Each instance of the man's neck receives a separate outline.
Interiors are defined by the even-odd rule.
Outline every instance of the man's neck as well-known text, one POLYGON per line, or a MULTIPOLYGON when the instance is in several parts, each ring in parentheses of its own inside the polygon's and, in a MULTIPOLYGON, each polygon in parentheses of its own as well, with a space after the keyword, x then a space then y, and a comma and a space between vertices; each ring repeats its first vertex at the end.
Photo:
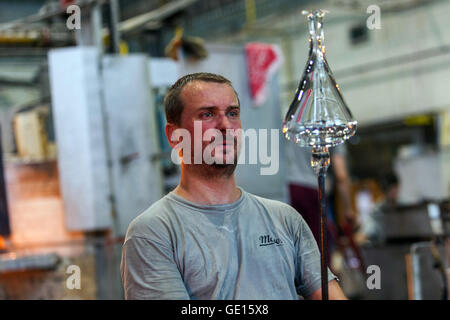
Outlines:
POLYGON ((236 185, 234 175, 218 177, 213 179, 201 176, 183 169, 180 182, 173 192, 177 195, 189 201, 199 204, 215 205, 218 204, 228 204, 237 201, 241 195, 241 191, 236 185))

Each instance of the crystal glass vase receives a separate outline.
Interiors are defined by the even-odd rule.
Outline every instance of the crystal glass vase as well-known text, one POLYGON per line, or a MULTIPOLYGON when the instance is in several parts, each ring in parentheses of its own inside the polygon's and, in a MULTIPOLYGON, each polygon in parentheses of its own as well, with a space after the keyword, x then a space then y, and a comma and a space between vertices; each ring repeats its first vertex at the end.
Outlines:
POLYGON ((286 138, 304 147, 331 147, 342 143, 353 135, 356 130, 356 123, 341 94, 339 87, 334 78, 325 56, 324 36, 322 19, 326 11, 314 10, 310 12, 302 12, 307 15, 310 47, 307 62, 295 96, 284 119, 282 131, 286 138))
POLYGON ((327 238, 326 234, 327 226, 325 187, 325 181, 326 173, 330 163, 330 154, 328 148, 341 144, 355 134, 357 124, 343 99, 339 88, 328 65, 325 55, 323 24, 322 22, 325 11, 319 10, 314 10, 310 12, 302 12, 307 15, 310 45, 307 63, 293 100, 283 122, 282 131, 286 138, 294 142, 301 147, 312 147, 311 164, 318 178, 320 227, 321 277, 322 287, 322 300, 328 300, 328 281, 327 270, 328 266, 327 255, 327 238))

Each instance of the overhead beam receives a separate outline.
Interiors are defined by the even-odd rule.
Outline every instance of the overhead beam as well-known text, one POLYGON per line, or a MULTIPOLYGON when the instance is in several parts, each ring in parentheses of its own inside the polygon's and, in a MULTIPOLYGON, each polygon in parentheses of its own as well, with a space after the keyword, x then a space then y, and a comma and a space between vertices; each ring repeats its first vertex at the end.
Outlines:
MULTIPOLYGON (((155 26, 156 23, 190 6, 199 0, 179 0, 170 2, 156 9, 151 11, 120 22, 118 26, 118 32, 121 34, 125 34, 138 31, 144 28, 148 25, 155 26)), ((29 24, 39 22, 53 17, 58 15, 65 14, 65 8, 60 8, 56 10, 49 12, 35 14, 24 18, 11 21, 6 23, 0 24, 0 31, 27 26, 29 27, 29 24)), ((111 1, 109 0, 85 0, 83 1, 77 1, 76 5, 83 7, 88 7, 96 4, 101 5, 111 1)), ((102 32, 104 36, 109 36, 109 28, 103 28, 102 32)))
POLYGON ((177 0, 164 5, 159 8, 143 14, 137 16, 124 21, 119 24, 119 31, 122 33, 126 33, 133 32, 145 27, 146 24, 162 20, 172 15, 177 12, 186 8, 198 1, 198 0, 177 0))
MULTIPOLYGON (((66 8, 61 8, 61 7, 57 9, 49 12, 43 12, 28 16, 27 17, 0 24, 0 31, 2 31, 25 26, 29 26, 29 24, 39 22, 66 13, 66 8)), ((83 0, 81 1, 77 1, 76 5, 77 5, 81 8, 90 6, 95 4, 99 4, 101 5, 105 3, 110 0, 83 0)))

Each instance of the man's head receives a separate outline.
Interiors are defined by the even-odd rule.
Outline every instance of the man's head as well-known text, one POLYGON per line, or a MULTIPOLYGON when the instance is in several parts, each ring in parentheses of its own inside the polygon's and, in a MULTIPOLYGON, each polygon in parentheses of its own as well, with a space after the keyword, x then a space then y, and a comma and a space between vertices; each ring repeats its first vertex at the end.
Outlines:
MULTIPOLYGON (((211 73, 202 72, 200 73, 195 73, 186 75, 176 81, 171 87, 166 94, 164 101, 165 113, 167 122, 176 125, 180 125, 181 117, 184 106, 181 96, 181 92, 186 85, 195 81, 198 81, 223 84, 229 85, 233 89, 231 81, 224 77, 220 75, 211 73)), ((239 103, 238 94, 235 92, 237 98, 239 103)))
POLYGON ((183 157, 183 167, 187 165, 194 170, 210 177, 221 175, 231 176, 236 166, 238 153, 237 144, 238 140, 236 134, 241 127, 240 114, 240 105, 238 97, 229 80, 219 75, 208 73, 197 73, 187 75, 179 79, 167 92, 164 102, 167 121, 166 134, 172 147, 179 146, 180 139, 174 139, 179 131, 183 130, 189 134, 189 141, 183 141, 184 145, 180 151, 185 152, 188 145, 191 156, 183 157), (195 157, 201 155, 201 162, 196 161, 195 157), (213 161, 208 162, 208 155, 213 161), (192 161, 188 163, 187 159, 192 161), (193 166, 189 164, 198 164, 193 166))
POLYGON ((399 182, 398 178, 396 174, 392 172, 388 172, 381 180, 381 186, 384 193, 387 201, 390 203, 396 203, 398 198, 399 190, 399 182))

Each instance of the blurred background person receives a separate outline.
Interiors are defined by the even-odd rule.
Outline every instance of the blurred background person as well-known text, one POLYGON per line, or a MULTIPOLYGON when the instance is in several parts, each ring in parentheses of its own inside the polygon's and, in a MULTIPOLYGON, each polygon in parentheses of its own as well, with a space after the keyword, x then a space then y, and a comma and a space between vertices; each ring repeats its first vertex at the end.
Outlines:
POLYGON ((373 244, 382 244, 386 239, 383 230, 383 216, 396 209, 399 192, 399 181, 397 175, 391 171, 380 179, 380 185, 384 195, 383 199, 375 204, 373 209, 369 214, 361 230, 366 239, 373 244))
MULTIPOLYGON (((330 149, 331 163, 330 167, 327 172, 327 248, 327 257, 331 268, 333 269, 331 257, 334 251, 339 249, 344 254, 344 247, 349 246, 353 252, 358 262, 357 266, 364 273, 364 263, 358 246, 354 239, 354 232, 358 227, 356 214, 352 207, 351 192, 351 180, 348 173, 346 161, 346 150, 344 144, 330 149), (340 236, 344 237, 345 241, 343 243, 340 236)), ((311 153, 312 149, 300 147, 290 142, 286 149, 288 168, 288 173, 287 177, 289 189, 290 203, 305 219, 312 231, 317 243, 320 243, 320 221, 318 193, 318 182, 317 177, 310 163, 311 153)))

